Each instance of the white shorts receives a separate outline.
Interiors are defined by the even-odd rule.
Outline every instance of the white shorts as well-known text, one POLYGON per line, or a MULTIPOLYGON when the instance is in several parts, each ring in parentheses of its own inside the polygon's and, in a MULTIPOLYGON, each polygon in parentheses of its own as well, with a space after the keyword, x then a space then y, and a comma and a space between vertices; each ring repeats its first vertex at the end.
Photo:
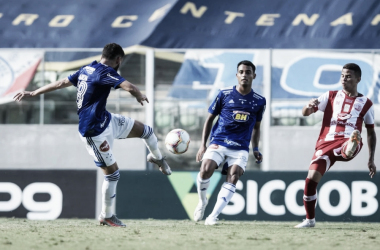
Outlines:
POLYGON ((244 150, 236 150, 230 149, 220 145, 212 144, 207 148, 207 149, 204 155, 203 156, 202 160, 206 159, 210 159, 216 162, 218 166, 219 167, 221 163, 225 162, 229 165, 227 166, 229 167, 233 165, 237 165, 239 166, 245 171, 248 159, 248 152, 244 150))
POLYGON ((111 120, 108 126, 100 135, 92 137, 83 137, 79 134, 82 140, 85 144, 88 152, 94 159, 95 164, 99 167, 106 167, 115 164, 116 160, 112 153, 113 143, 114 139, 123 139, 127 138, 133 127, 135 121, 134 119, 117 114, 111 114, 111 120))

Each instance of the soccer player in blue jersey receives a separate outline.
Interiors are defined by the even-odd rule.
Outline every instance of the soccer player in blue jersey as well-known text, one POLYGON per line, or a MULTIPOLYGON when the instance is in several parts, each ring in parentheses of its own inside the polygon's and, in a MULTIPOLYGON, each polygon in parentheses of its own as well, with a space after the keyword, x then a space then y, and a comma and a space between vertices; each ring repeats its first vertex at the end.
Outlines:
POLYGON ((203 218, 205 209, 208 203, 206 195, 210 180, 214 172, 222 162, 226 162, 226 182, 224 182, 218 195, 217 201, 212 212, 205 220, 205 225, 214 225, 218 223, 218 216, 229 202, 236 190, 236 184, 241 176, 244 172, 247 164, 249 149, 249 144, 251 140, 254 156, 259 164, 263 158, 258 149, 260 136, 260 126, 263 114, 265 110, 266 102, 265 98, 253 91, 252 86, 252 82, 256 76, 255 72, 256 68, 250 61, 242 61, 238 63, 236 76, 238 81, 238 85, 221 90, 208 110, 209 114, 204 125, 202 137, 202 142, 196 157, 197 162, 202 160, 200 171, 197 178, 197 189, 199 197, 199 202, 194 212, 194 220, 199 222, 203 218), (209 148, 205 146, 209 137, 211 131, 209 148), (214 120, 218 115, 219 117, 214 126, 212 126, 214 120))
POLYGON ((134 138, 138 137, 143 139, 150 152, 147 157, 147 160, 158 165, 161 172, 166 175, 171 175, 171 170, 158 148, 157 139, 151 127, 131 118, 116 114, 109 113, 106 109, 106 102, 110 92, 111 88, 121 88, 129 92, 142 106, 144 101, 148 102, 147 97, 133 84, 126 80, 117 73, 119 67, 125 54, 120 45, 114 43, 110 43, 105 46, 103 50, 100 62, 94 61, 89 65, 85 66, 67 78, 44 86, 32 92, 26 91, 22 91, 16 94, 14 98, 16 101, 20 101, 24 98, 30 96, 34 96, 75 85, 77 89, 77 104, 79 119, 79 130, 80 136, 90 155, 94 158, 95 164, 103 170, 105 177, 102 188, 102 210, 99 216, 100 224, 116 227, 126 227, 112 212, 112 207, 115 200, 117 183, 120 177, 117 162, 112 152, 112 148, 114 139, 119 139, 134 138))

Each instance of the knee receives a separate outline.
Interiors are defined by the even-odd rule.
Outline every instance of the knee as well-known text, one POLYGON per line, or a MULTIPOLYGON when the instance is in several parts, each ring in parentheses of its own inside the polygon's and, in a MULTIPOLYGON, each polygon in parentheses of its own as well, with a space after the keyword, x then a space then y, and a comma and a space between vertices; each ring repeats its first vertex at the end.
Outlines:
POLYGON ((203 165, 202 166, 200 170, 200 177, 203 179, 208 179, 212 176, 215 169, 215 165, 214 167, 213 164, 209 164, 207 163, 203 165))
POLYGON ((151 127, 148 125, 144 125, 144 130, 141 136, 140 137, 140 138, 145 139, 146 139, 150 138, 152 134, 154 134, 152 127, 151 127))
POLYGON ((235 186, 238 181, 240 177, 241 176, 237 173, 232 173, 232 174, 227 176, 227 182, 232 183, 233 183, 235 186))
POLYGON ((104 176, 104 180, 109 182, 112 181, 118 181, 120 179, 120 175, 119 170, 117 170, 111 174, 105 175, 104 176))

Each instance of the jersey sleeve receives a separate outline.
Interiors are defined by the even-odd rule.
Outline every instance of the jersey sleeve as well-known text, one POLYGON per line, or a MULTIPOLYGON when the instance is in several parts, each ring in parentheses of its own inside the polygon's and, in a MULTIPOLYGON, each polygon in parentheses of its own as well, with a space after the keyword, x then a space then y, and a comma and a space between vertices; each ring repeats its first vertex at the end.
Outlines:
POLYGON ((119 75, 116 71, 112 69, 113 70, 109 70, 102 72, 101 76, 100 74, 99 82, 102 84, 110 86, 116 89, 117 88, 119 88, 119 86, 123 81, 124 83, 125 79, 119 75))
POLYGON ((219 115, 221 111, 222 106, 223 96, 224 96, 222 91, 219 91, 218 95, 217 96, 213 102, 210 106, 208 110, 208 112, 214 115, 219 115))
POLYGON ((81 70, 77 70, 76 72, 68 76, 69 81, 76 87, 77 87, 78 79, 80 71, 81 70))
POLYGON ((262 120, 266 107, 266 99, 264 99, 264 102, 261 109, 259 110, 256 121, 260 121, 259 122, 262 120))
POLYGON ((323 112, 325 111, 329 98, 330 92, 328 91, 326 92, 320 96, 318 98, 319 103, 317 107, 314 107, 314 111, 315 113, 318 109, 319 110, 323 112))
POLYGON ((365 125, 366 128, 374 128, 374 109, 373 105, 372 105, 364 116, 363 118, 365 125))

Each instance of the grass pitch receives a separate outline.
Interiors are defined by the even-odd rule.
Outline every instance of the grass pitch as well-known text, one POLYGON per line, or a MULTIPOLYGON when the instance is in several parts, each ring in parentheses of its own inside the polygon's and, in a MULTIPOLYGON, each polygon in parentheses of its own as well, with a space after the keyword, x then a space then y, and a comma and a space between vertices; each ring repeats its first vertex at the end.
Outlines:
POLYGON ((98 225, 97 220, 67 219, 60 219, 53 221, 33 221, 22 219, 0 218, 0 249, 82 249, 86 250, 97 249, 216 249, 303 249, 311 249, 380 249, 380 223, 335 223, 317 222, 316 228, 308 229, 296 229, 292 227, 300 222, 222 221, 216 227, 204 226, 204 221, 197 223, 187 220, 180 221, 170 220, 122 220, 127 224, 127 228, 112 228, 98 225))

